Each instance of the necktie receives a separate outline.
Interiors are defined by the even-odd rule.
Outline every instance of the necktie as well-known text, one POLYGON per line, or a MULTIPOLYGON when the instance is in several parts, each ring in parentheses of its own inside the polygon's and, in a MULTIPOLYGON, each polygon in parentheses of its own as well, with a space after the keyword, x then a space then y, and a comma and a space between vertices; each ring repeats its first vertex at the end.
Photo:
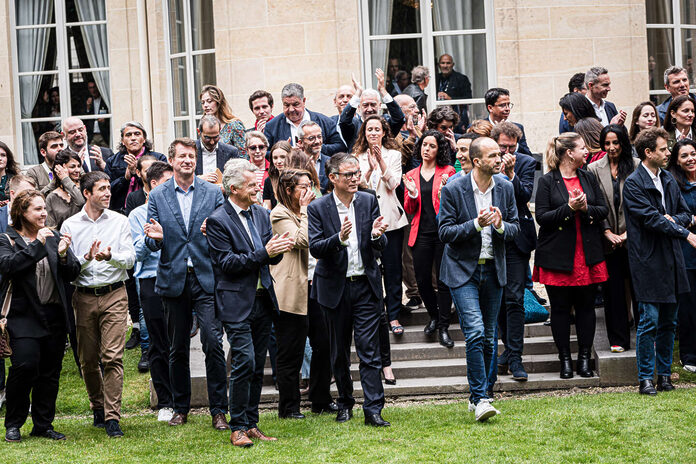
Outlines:
MULTIPOLYGON (((246 210, 241 212, 247 220, 248 227, 251 235, 253 244, 254 246, 254 250, 258 250, 264 247, 260 236, 256 228, 252 219, 252 214, 250 210, 246 210)), ((267 265, 262 265, 260 272, 261 283, 263 287, 268 289, 272 283, 270 273, 267 265)))

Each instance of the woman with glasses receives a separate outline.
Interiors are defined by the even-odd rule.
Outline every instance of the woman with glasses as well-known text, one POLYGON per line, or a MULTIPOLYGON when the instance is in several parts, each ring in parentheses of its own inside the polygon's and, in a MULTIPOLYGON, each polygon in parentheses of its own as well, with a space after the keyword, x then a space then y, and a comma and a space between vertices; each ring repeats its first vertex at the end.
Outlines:
POLYGON ((257 167, 256 178, 260 190, 259 197, 259 203, 262 203, 262 194, 264 183, 268 176, 268 170, 271 163, 266 159, 266 155, 268 148, 268 141, 266 137, 262 132, 256 131, 251 131, 246 134, 246 149, 250 161, 257 167))
POLYGON ((263 206, 271 211, 277 205, 276 191, 280 174, 287 164, 287 159, 292 149, 291 144, 287 141, 279 141, 274 144, 270 151, 271 157, 268 172, 268 176, 265 180, 263 186, 263 206))
POLYGON ((222 91, 219 87, 212 85, 205 85, 202 89, 199 97, 205 114, 210 114, 217 117, 221 125, 220 136, 223 143, 232 145, 239 149, 242 155, 246 155, 245 136, 245 128, 241 120, 233 114, 229 105, 222 91))

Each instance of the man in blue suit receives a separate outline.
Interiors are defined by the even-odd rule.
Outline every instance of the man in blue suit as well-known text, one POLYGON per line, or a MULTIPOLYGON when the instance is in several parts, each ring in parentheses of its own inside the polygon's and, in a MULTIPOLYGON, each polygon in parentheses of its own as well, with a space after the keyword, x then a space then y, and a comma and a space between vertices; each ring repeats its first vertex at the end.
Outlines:
POLYGON ((441 266, 440 279, 450 288, 466 343, 467 375, 470 388, 469 410, 475 413, 476 420, 484 421, 500 413, 491 405, 488 393, 488 378, 496 346, 495 331, 503 290, 507 282, 506 257, 506 243, 514 240, 518 233, 519 227, 513 185, 497 175, 502 167, 501 153, 497 143, 490 138, 482 137, 472 141, 469 153, 474 168, 470 173, 446 184, 442 190, 439 217, 439 236, 445 245, 441 266))
POLYGON ((355 347, 360 361, 359 372, 365 400, 363 406, 366 425, 382 427, 391 425, 380 416, 384 403, 384 392, 380 377, 381 363, 378 329, 382 307, 382 281, 376 253, 383 250, 386 244, 384 232, 388 226, 380 215, 376 196, 358 191, 360 173, 359 162, 354 156, 344 153, 335 155, 327 162, 327 171, 334 188, 333 193, 325 195, 308 206, 309 251, 317 260, 311 294, 326 312, 333 342, 332 353, 333 370, 339 395, 337 421, 344 422, 350 420, 355 402, 350 367, 351 333, 355 332, 355 347))
MULTIPOLYGON (((514 105, 510 100, 510 93, 508 89, 500 88, 492 88, 487 90, 484 96, 486 108, 489 113, 489 121, 494 125, 504 121, 507 121, 514 105)), ((526 137, 524 133, 524 127, 520 123, 513 122, 521 131, 522 135, 518 142, 518 147, 517 152, 532 156, 532 153, 527 144, 526 137)))
POLYGON ((283 113, 275 117, 266 123, 264 131, 269 143, 269 150, 277 141, 286 140, 293 146, 297 145, 298 136, 297 132, 301 123, 310 120, 316 122, 321 128, 323 140, 322 153, 328 156, 347 150, 337 130, 335 122, 321 113, 311 112, 305 108, 304 88, 300 85, 293 82, 284 86, 281 92, 281 98, 283 105, 283 113))
POLYGON ((222 174, 226 162, 230 159, 243 157, 237 148, 233 146, 219 141, 221 126, 220 121, 213 115, 204 115, 199 122, 198 131, 199 138, 196 142, 196 149, 197 153, 196 164, 196 175, 200 176, 205 180, 212 183, 219 183, 217 176, 216 168, 222 174))
POLYGON ((613 103, 606 100, 607 95, 611 89, 611 81, 607 69, 599 66, 596 66, 589 69, 585 74, 585 84, 587 88, 586 96, 590 101, 594 109, 597 116, 605 127, 610 124, 616 124, 623 125, 627 115, 623 110, 619 111, 613 103))
POLYGON ((279 264, 283 253, 294 247, 294 237, 273 235, 268 211, 255 203, 259 189, 255 176, 256 167, 248 160, 234 160, 228 164, 224 172, 222 181, 228 200, 208 217, 206 231, 215 278, 215 298, 216 316, 223 323, 230 345, 232 364, 229 383, 229 398, 231 441, 236 446, 248 447, 252 445, 250 438, 273 440, 258 429, 258 405, 260 400, 265 360, 274 314, 278 312, 278 305, 268 264, 279 264))
MULTIPOLYGON (((524 295, 526 278, 531 252, 536 246, 536 231, 534 219, 528 207, 528 203, 533 192, 536 161, 532 157, 515 151, 521 132, 518 127, 509 122, 501 122, 492 129, 491 136, 498 144, 503 160, 502 173, 513 185, 520 230, 514 241, 506 242, 507 283, 504 290, 504 302, 499 313, 498 322, 501 338, 505 346, 505 351, 497 364, 508 367, 514 380, 526 381, 528 376, 521 362, 523 349, 525 316, 524 305, 524 295)), ((491 384, 489 390, 493 389, 491 384)))
POLYGON ((204 235, 206 218, 218 207, 224 203, 220 188, 195 176, 196 162, 196 143, 189 138, 177 138, 169 145, 168 160, 174 171, 173 177, 150 192, 148 203, 148 215, 149 223, 144 226, 147 246, 154 252, 161 250, 154 291, 161 297, 170 341, 169 364, 174 414, 168 425, 176 426, 185 424, 190 407, 191 388, 189 359, 192 318, 195 311, 199 326, 202 346, 205 357, 208 398, 214 429, 223 430, 228 428, 225 416, 227 409, 226 374, 220 322, 215 318, 214 299, 214 276, 206 239, 204 235))

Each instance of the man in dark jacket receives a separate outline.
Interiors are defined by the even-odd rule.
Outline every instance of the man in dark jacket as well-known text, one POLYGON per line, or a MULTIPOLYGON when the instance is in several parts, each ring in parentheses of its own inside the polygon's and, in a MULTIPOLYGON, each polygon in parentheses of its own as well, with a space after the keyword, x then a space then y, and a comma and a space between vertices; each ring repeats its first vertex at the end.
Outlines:
POLYGON ((686 240, 696 248, 696 235, 685 229, 694 223, 694 218, 689 211, 676 182, 669 172, 662 169, 668 161, 667 132, 660 128, 651 128, 641 132, 635 142, 636 149, 642 162, 626 180, 623 191, 630 269, 640 313, 640 319, 637 330, 636 354, 641 394, 656 395, 658 390, 669 391, 674 389, 670 379, 673 349, 677 315, 677 295, 690 291, 680 240, 686 240), (657 370, 657 391, 653 383, 654 370, 657 370))

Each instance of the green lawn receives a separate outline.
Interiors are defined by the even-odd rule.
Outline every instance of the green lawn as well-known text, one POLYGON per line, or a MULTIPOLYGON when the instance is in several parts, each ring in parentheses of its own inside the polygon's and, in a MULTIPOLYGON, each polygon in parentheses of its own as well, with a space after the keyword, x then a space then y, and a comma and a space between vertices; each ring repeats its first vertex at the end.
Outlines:
MULTIPOLYGON (((251 449, 234 449, 229 442, 229 433, 213 431, 208 414, 192 415, 187 425, 175 429, 156 421, 156 415, 147 409, 147 376, 136 373, 137 352, 127 352, 122 426, 126 435, 123 439, 109 440, 103 430, 92 428, 85 391, 70 357, 65 360, 55 428, 68 436, 67 442, 57 443, 29 437, 30 422, 23 427, 24 442, 17 444, 0 443, 0 463, 45 463, 182 462, 199 463, 229 461, 267 463, 400 462, 417 463, 502 462, 519 463, 614 462, 618 463, 641 462, 696 462, 694 427, 696 423, 696 389, 684 388, 652 398, 641 397, 636 393, 582 394, 564 397, 516 398, 495 403, 503 414, 484 424, 476 423, 464 400, 454 404, 404 404, 386 407, 383 416, 393 424, 389 429, 373 429, 362 425, 362 414, 356 409, 356 417, 348 424, 336 424, 331 416, 308 415, 306 421, 280 421, 272 411, 262 416, 261 426, 264 431, 279 438, 279 442, 255 444, 251 449)), ((675 366, 681 381, 695 381, 696 377, 675 366)))

